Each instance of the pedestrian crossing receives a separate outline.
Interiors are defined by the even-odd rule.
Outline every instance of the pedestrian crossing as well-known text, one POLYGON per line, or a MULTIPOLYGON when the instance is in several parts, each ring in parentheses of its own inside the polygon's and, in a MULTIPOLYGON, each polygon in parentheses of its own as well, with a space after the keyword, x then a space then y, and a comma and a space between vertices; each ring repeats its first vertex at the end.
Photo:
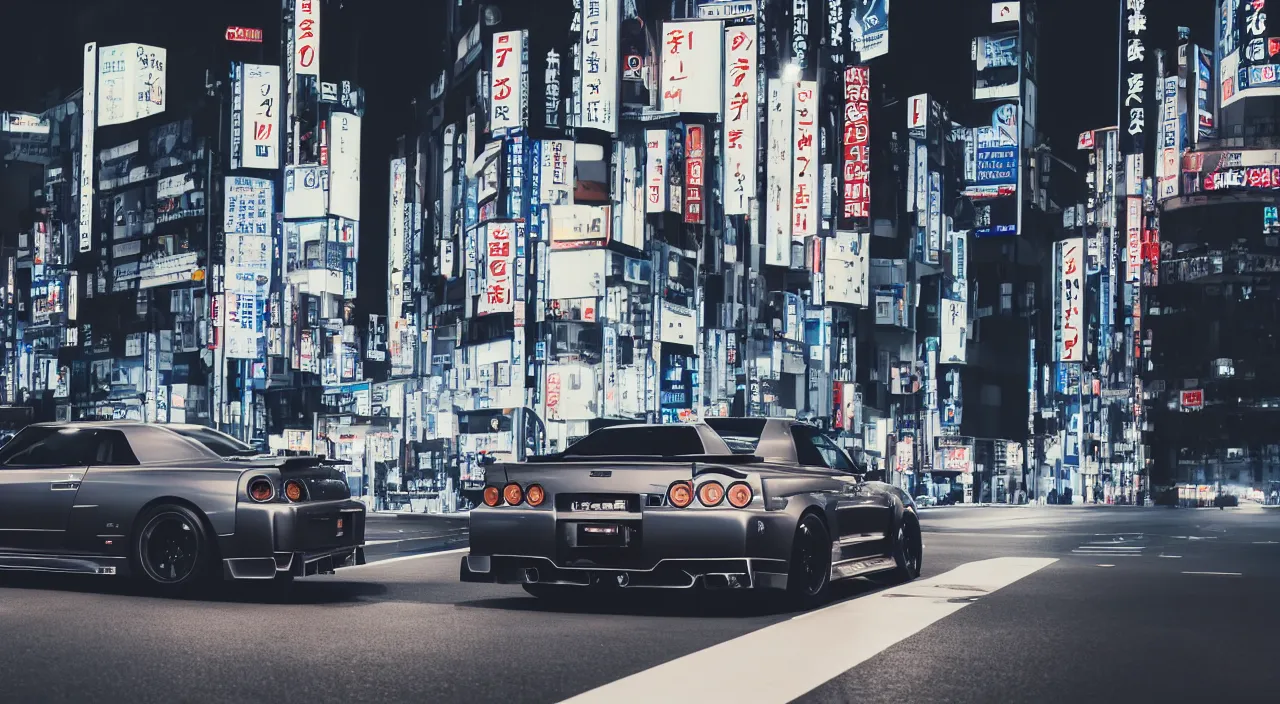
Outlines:
POLYGON ((1147 547, 1144 533, 1118 533, 1116 534, 1101 534, 1093 536, 1093 539, 1082 544, 1072 550, 1073 555, 1115 558, 1141 557, 1147 547))

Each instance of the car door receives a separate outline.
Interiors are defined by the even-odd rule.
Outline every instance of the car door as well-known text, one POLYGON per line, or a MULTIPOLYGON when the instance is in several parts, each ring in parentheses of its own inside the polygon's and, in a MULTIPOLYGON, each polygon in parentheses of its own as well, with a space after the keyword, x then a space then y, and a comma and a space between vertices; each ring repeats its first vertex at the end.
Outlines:
POLYGON ((810 429, 807 439, 822 457, 827 466, 836 471, 842 479, 843 489, 837 507, 840 524, 840 540, 842 559, 853 559, 883 554, 883 543, 888 527, 888 518, 883 496, 878 492, 873 491, 855 476, 859 472, 857 467, 844 451, 831 440, 814 429, 810 429))
POLYGON ((67 522, 85 473, 97 430, 88 428, 41 426, 29 426, 15 436, 0 452, 0 551, 29 552, 55 552, 64 548, 67 522))

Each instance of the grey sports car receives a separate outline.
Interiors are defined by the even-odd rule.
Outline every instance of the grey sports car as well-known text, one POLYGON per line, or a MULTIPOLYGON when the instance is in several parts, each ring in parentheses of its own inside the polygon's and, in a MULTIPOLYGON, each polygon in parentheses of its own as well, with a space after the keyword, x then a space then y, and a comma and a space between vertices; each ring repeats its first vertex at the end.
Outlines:
POLYGON ((536 596, 563 596, 583 587, 661 588, 782 589, 802 608, 822 602, 833 580, 862 576, 901 581, 917 578, 922 564, 921 532, 913 502, 904 491, 879 481, 868 481, 843 450, 813 426, 784 419, 723 418, 688 425, 621 425, 598 430, 560 453, 517 464, 496 464, 487 468, 484 505, 470 511, 470 553, 461 560, 462 581, 519 584, 536 596))
POLYGON ((267 580, 332 572, 336 568, 363 563, 365 506, 351 498, 343 473, 321 457, 266 456, 227 435, 202 426, 119 422, 40 423, 24 428, 0 449, 0 569, 138 576, 163 590, 178 591, 208 577, 267 580))

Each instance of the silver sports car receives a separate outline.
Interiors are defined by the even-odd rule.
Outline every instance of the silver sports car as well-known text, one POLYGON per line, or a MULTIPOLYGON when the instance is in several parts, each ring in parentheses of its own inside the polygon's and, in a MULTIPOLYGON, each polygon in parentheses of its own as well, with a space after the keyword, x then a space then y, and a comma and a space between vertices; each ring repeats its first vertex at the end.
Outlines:
POLYGON ((726 418, 688 425, 622 425, 598 430, 561 453, 518 464, 488 466, 483 505, 470 513, 470 551, 459 567, 462 581, 519 584, 536 596, 561 596, 585 587, 660 588, 783 589, 802 608, 823 601, 833 580, 862 576, 901 581, 919 576, 923 546, 915 506, 905 491, 881 482, 868 480, 842 449, 812 426, 786 419, 726 418))
POLYGON ((137 576, 164 590, 179 590, 208 577, 267 580, 332 572, 336 568, 363 563, 365 506, 351 498, 343 473, 321 457, 262 456, 254 449, 222 433, 201 426, 147 424, 123 421, 32 424, 21 431, 0 449, 0 569, 137 576))

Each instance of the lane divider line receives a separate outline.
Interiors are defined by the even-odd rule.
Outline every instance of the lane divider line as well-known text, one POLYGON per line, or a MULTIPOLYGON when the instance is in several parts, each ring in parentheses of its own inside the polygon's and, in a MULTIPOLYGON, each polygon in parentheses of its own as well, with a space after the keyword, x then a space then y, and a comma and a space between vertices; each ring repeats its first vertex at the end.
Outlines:
POLYGON ((1224 572, 1202 571, 1183 571, 1182 574, 1191 575, 1218 576, 1242 576, 1242 573, 1238 572, 1224 572))
POLYGON ((972 603, 1059 561, 1055 558, 1002 557, 963 564, 947 573, 813 611, 718 644, 615 681, 566 700, 566 704, 694 703, 721 701, 743 704, 783 704, 803 695, 972 603), (761 677, 768 672, 783 673, 776 677, 761 677))
POLYGON ((429 552, 410 555, 402 556, 367 562, 366 564, 343 568, 338 574, 341 574, 353 570, 385 565, 391 563, 424 558, 458 554, 468 552, 470 547, 429 552))

